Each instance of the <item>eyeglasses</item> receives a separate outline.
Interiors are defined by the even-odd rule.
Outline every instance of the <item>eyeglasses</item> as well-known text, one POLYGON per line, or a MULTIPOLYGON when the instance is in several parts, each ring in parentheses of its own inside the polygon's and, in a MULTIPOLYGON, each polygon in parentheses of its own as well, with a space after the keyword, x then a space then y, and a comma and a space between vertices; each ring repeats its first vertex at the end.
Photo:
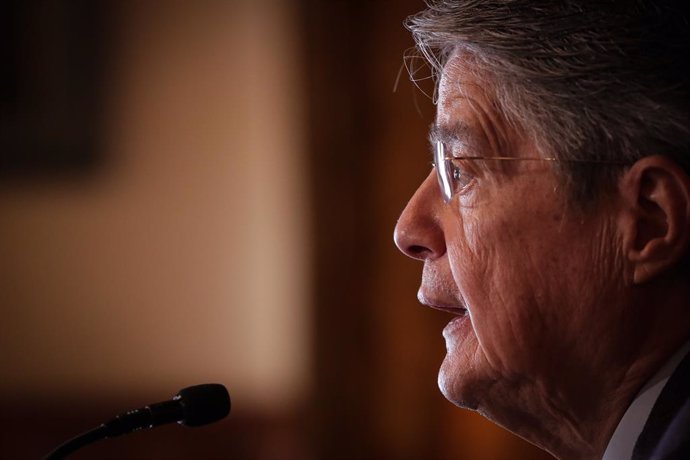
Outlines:
POLYGON ((628 163, 618 161, 596 160, 562 160, 552 157, 536 157, 518 158, 514 157, 492 156, 487 157, 479 156, 447 156, 445 153, 445 146, 443 141, 438 140, 435 144, 434 155, 434 165, 444 201, 447 203, 450 202, 456 191, 462 181, 468 181, 468 174, 461 165, 459 161, 470 160, 520 161, 539 161, 558 162, 558 161, 579 163, 596 164, 623 165, 628 163))

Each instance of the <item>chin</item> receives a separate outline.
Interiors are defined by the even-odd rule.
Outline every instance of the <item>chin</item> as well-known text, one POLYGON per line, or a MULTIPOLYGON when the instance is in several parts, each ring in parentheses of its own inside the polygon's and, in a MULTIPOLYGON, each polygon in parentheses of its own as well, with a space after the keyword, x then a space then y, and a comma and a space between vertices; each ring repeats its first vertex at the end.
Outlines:
MULTIPOLYGON (((444 361, 439 372, 438 379, 438 385, 440 390, 444 397, 457 406, 469 410, 477 410, 479 400, 477 391, 481 391, 482 386, 486 392, 487 386, 482 384, 472 375, 463 373, 463 367, 459 366, 451 359, 447 356, 444 361)), ((465 369, 473 369, 469 366, 465 366, 465 369)))

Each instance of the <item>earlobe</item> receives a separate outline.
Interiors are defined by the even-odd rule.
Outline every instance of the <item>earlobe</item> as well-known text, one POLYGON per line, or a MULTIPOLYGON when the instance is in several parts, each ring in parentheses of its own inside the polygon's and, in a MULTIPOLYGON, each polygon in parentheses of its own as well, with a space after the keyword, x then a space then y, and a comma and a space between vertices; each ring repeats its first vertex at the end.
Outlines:
POLYGON ((633 283, 639 284, 645 283, 671 269, 682 259, 687 256, 690 239, 690 177, 681 167, 667 157, 661 156, 650 156, 637 161, 624 175, 620 183, 621 193, 627 205, 626 217, 623 221, 624 249, 633 283))

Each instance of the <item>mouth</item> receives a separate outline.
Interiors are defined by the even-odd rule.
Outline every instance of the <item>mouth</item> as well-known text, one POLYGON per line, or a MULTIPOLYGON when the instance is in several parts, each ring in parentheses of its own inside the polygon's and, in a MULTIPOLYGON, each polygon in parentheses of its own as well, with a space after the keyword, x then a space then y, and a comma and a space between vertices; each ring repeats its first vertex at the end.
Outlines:
POLYGON ((470 333, 471 324, 468 310, 463 302, 455 300, 449 301, 448 296, 440 297, 435 297, 428 295, 420 290, 418 293, 418 299, 420 303, 434 309, 449 313, 454 316, 448 323, 443 330, 442 334, 446 343, 446 347, 448 354, 458 346, 459 341, 462 341, 463 337, 468 337, 470 333))
POLYGON ((466 307, 459 305, 456 303, 444 301, 428 297, 421 292, 418 292, 418 299, 420 303, 431 308, 449 313, 455 316, 464 317, 468 315, 468 311, 466 307))

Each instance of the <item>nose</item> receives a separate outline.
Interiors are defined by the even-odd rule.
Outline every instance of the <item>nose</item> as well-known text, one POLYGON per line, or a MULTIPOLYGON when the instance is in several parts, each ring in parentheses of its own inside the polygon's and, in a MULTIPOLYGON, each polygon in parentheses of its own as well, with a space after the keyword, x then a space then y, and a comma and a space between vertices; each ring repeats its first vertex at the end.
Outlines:
POLYGON ((434 171, 433 170, 421 184, 404 209, 396 225, 394 233, 394 240, 399 250, 409 257, 420 260, 434 259, 442 256, 446 252, 445 239, 440 220, 439 207, 445 204, 441 198, 439 189, 434 171))

